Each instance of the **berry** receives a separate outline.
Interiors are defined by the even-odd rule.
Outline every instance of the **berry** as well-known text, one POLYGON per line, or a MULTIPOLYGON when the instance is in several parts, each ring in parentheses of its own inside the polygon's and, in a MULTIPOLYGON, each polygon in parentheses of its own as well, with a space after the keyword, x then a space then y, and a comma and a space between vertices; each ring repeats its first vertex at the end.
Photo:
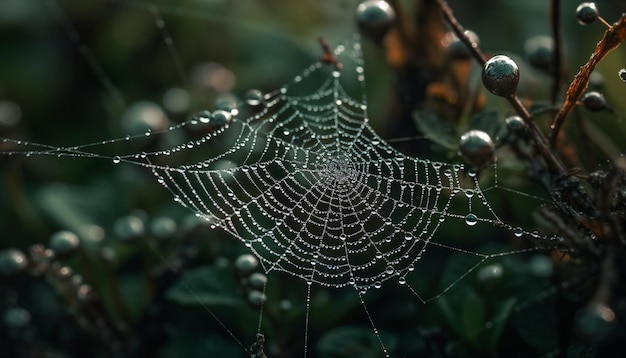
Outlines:
POLYGON ((395 11, 387 1, 381 0, 368 0, 360 3, 356 10, 356 20, 361 31, 365 35, 369 37, 377 43, 382 41, 382 39, 391 27, 396 17, 395 11))
POLYGON ((114 224, 114 231, 118 238, 123 241, 131 241, 140 237, 144 235, 145 229, 144 221, 137 216, 133 215, 122 217, 116 220, 114 224))
POLYGON ((252 274, 248 277, 248 284, 252 287, 256 289, 262 290, 265 286, 267 282, 267 276, 262 273, 257 272, 252 274))
POLYGON ((255 290, 253 290, 248 293, 248 303, 254 307, 257 308, 261 307, 263 304, 267 299, 267 297, 263 292, 255 290))
MULTIPOLYGON (((471 54, 465 43, 458 38, 454 32, 450 31, 444 37, 442 41, 443 46, 447 48, 450 57, 454 59, 467 59, 471 58, 471 54)), ((472 31, 468 30, 464 33, 470 40, 475 48, 479 45, 480 41, 478 35, 472 31)))
POLYGON ((226 124, 230 121, 232 117, 231 113, 224 110, 217 110, 213 112, 211 119, 211 123, 215 126, 220 127, 226 124))
POLYGON ((485 132, 478 130, 470 130, 461 136, 459 147, 461 153, 466 162, 474 168, 481 168, 489 163, 493 160, 495 147, 491 137, 485 132))
POLYGON ((80 246, 80 240, 77 235, 72 232, 68 231, 61 231, 52 235, 50 239, 49 246, 54 252, 56 256, 61 257, 61 258, 70 256, 78 250, 80 246))
POLYGON ((517 64, 509 57, 505 55, 496 55, 487 61, 483 67, 482 78, 483 83, 490 92, 498 96, 507 97, 512 97, 516 94, 517 86, 519 82, 519 70, 517 64))
POLYGON ((250 254, 243 254, 238 257, 235 262, 235 266, 238 271, 243 274, 249 274, 257 268, 259 264, 258 259, 254 256, 250 254))
POLYGON ((171 218, 167 217, 159 217, 152 220, 150 224, 150 231, 156 238, 161 239, 166 239, 170 238, 174 236, 177 230, 177 225, 175 221, 171 218))
POLYGON ((31 315, 29 311, 23 308, 19 307, 11 307, 5 311, 4 316, 4 323, 6 327, 15 329, 24 328, 30 324, 31 320, 31 315))
POLYGON ((231 114, 232 115, 236 115, 238 112, 238 108, 237 99, 233 96, 228 94, 224 94, 217 99, 215 103, 215 110, 222 110, 231 114))
POLYGON ((590 91, 583 95, 581 99, 582 104, 584 105, 587 110, 594 112, 602 111, 608 108, 604 97, 601 93, 594 91, 590 91))
POLYGON ((532 66, 543 71, 550 71, 553 65, 555 49, 554 41, 551 37, 543 35, 539 35, 526 40, 524 47, 525 54, 532 66))
POLYGON ((626 83, 626 68, 625 70, 624 68, 619 70, 618 75, 621 80, 626 83))
POLYGON ((496 285, 502 280, 504 273, 504 269, 500 263, 496 263, 489 265, 485 266, 478 270, 476 274, 476 278, 479 282, 487 287, 491 288, 496 285))
POLYGON ((0 274, 6 275, 8 276, 16 274, 26 269, 28 265, 27 259, 25 255, 21 250, 17 249, 10 248, 0 252, 0 274))
POLYGON ((519 116, 514 115, 506 118, 505 121, 506 126, 510 133, 511 132, 516 132, 524 130, 526 127, 526 125, 523 119, 519 116))
POLYGON ((594 2, 583 2, 577 7, 576 12, 577 17, 578 21, 581 25, 586 25, 591 23, 595 21, 599 18, 599 13, 596 6, 594 2))

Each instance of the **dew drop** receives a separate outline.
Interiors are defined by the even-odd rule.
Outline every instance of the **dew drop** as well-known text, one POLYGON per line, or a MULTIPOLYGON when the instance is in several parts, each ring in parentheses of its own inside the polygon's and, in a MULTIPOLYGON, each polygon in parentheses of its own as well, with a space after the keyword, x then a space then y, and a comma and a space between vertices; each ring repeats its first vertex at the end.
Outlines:
POLYGON ((514 236, 517 237, 521 237, 523 234, 523 229, 519 227, 516 227, 514 230, 514 236))
POLYGON ((378 289, 382 287, 382 286, 381 282, 377 281, 374 284, 374 288, 378 289))
POLYGON ((400 277, 398 281, 398 283, 402 285, 406 284, 406 280, 405 277, 400 277))
POLYGON ((385 271, 386 274, 390 275, 394 273, 395 269, 391 266, 387 266, 386 270, 385 271))
POLYGON ((467 214, 465 218, 465 221, 468 226, 474 226, 477 222, 477 216, 471 213, 469 214, 467 214))
POLYGON ((263 103, 264 101, 263 93, 261 91, 254 89, 252 89, 247 92, 245 96, 245 100, 248 105, 253 106, 257 106, 263 103))
POLYGON ((121 160, 120 156, 117 156, 113 157, 113 163, 116 164, 120 163, 121 161, 121 160))

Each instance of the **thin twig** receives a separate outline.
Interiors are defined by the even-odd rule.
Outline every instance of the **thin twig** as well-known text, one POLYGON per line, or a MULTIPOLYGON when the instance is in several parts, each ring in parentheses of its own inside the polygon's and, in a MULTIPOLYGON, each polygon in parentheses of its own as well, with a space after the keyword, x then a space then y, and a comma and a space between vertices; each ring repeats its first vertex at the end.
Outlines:
POLYGON ((561 84, 563 72, 562 65, 562 54, 563 48, 562 31, 560 22, 561 14, 561 0, 552 0, 550 7, 551 22, 552 28, 552 33, 554 44, 553 71, 553 84, 551 96, 551 100, 552 104, 556 104, 561 88, 561 84))
POLYGON ((484 66, 487 60, 486 57, 475 42, 471 41, 465 33, 464 27, 458 22, 453 13, 451 9, 444 0, 436 0, 446 20, 452 28, 452 30, 459 39, 464 43, 471 53, 474 58, 483 66, 484 66))
MULTIPOLYGON (((562 175, 566 172, 561 160, 548 148, 547 139, 539 129, 532 118, 532 116, 524 106, 516 95, 514 95, 506 98, 518 114, 520 115, 531 130, 531 134, 540 151, 551 169, 559 175, 562 175)), ((468 38, 463 27, 456 19, 451 9, 444 0, 437 0, 438 3, 446 20, 452 28, 452 30, 456 35, 468 48, 475 59, 483 66, 487 61, 486 57, 477 45, 468 38)))
POLYGON ((620 43, 626 40, 626 14, 623 14, 619 21, 612 26, 606 31, 594 50, 586 64, 582 66, 572 81, 567 92, 566 98, 561 108, 555 117, 551 125, 550 144, 551 148, 555 147, 558 137, 559 131, 566 117, 571 111, 587 88, 591 74, 599 62, 610 52, 619 46, 620 43))

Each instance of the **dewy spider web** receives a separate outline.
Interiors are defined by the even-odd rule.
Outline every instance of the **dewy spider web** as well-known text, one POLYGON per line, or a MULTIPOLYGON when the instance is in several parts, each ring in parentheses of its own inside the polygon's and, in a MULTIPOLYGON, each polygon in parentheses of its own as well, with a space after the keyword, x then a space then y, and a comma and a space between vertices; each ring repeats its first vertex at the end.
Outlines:
POLYGON ((356 290, 380 342, 384 346, 362 296, 368 290, 380 288, 386 280, 395 280, 409 289, 424 303, 441 296, 489 258, 519 253, 525 250, 490 253, 468 249, 435 234, 444 225, 457 225, 461 233, 484 224, 497 227, 516 236, 530 235, 536 238, 541 236, 502 222, 489 203, 475 173, 460 164, 451 164, 410 157, 396 150, 379 137, 369 125, 364 87, 365 77, 360 40, 356 38, 337 47, 334 52, 343 68, 320 62, 313 64, 280 89, 249 101, 245 106, 207 116, 200 116, 161 132, 145 133, 155 136, 195 127, 215 129, 202 137, 164 150, 111 157, 95 153, 91 148, 139 138, 144 136, 128 137, 72 147, 55 147, 5 139, 9 142, 42 148, 23 153, 44 155, 107 158, 116 163, 131 163, 151 169, 160 184, 172 192, 175 201, 192 210, 195 214, 240 240, 260 259, 265 272, 282 271, 302 279, 308 284, 307 300, 310 300, 312 284, 333 288, 348 286, 356 290), (423 274, 415 267, 431 248, 473 257, 473 264, 462 274, 433 295, 423 293, 409 284, 407 276, 423 274), (186 152, 199 160, 172 168, 164 164, 171 153, 186 152), (227 123, 217 123, 220 116, 227 123))
POLYGON ((364 82, 362 56, 358 40, 336 48, 335 53, 345 65, 342 70, 318 62, 307 69, 289 84, 264 96, 261 111, 247 118, 235 117, 226 127, 188 146, 202 146, 221 137, 226 137, 222 153, 204 161, 177 168, 151 166, 158 180, 174 194, 175 200, 239 239, 261 259, 265 271, 283 271, 312 283, 330 287, 352 286, 359 291, 380 287, 383 282, 394 277, 402 284, 430 245, 472 254, 480 258, 477 264, 493 255, 465 251, 435 240, 435 232, 447 220, 461 221, 470 228, 480 221, 515 232, 516 236, 524 235, 524 231, 501 222, 486 200, 474 172, 469 171, 469 179, 462 186, 463 165, 434 162, 405 156, 381 140, 368 124, 366 98, 349 96, 342 77, 356 77, 360 88, 364 82), (451 203, 458 198, 466 202, 465 209, 453 209, 451 203), (474 213, 472 205, 484 207, 490 215, 480 216, 474 213), (320 81, 311 91, 311 82, 320 81))
MULTIPOLYGON (((409 157, 396 150, 379 137, 368 124, 367 105, 363 89, 365 78, 360 42, 357 38, 334 49, 344 68, 318 62, 308 68, 282 88, 249 102, 248 106, 257 112, 247 117, 238 115, 238 109, 224 115, 230 120, 220 128, 202 138, 161 151, 112 157, 113 162, 133 163, 150 168, 160 183, 173 193, 175 201, 192 210, 200 217, 238 238, 259 257, 266 272, 283 271, 312 283, 330 287, 351 286, 361 292, 380 287, 384 281, 395 277, 402 285, 430 245, 475 256, 479 259, 474 267, 491 257, 505 255, 511 252, 491 254, 468 251, 435 239, 436 230, 450 219, 469 228, 480 222, 514 232, 517 237, 530 233, 502 222, 487 201, 474 171, 467 171, 462 164, 451 164, 409 157), (192 150, 218 154, 198 162, 173 168, 152 163, 175 152, 192 150), (477 206, 489 215, 477 215, 477 206), (462 201, 465 205, 451 205, 453 201, 462 201), (351 97, 350 90, 358 94, 351 97)), ((90 147, 131 139, 127 137, 74 147, 43 146, 46 150, 25 152, 27 154, 90 157, 106 157, 85 150, 90 147)), ((165 131, 170 132, 188 126, 201 126, 216 119, 208 117, 195 118, 165 131)), ((43 145, 4 139, 22 145, 43 145)), ((423 297, 416 292, 422 303, 432 299, 423 297)))

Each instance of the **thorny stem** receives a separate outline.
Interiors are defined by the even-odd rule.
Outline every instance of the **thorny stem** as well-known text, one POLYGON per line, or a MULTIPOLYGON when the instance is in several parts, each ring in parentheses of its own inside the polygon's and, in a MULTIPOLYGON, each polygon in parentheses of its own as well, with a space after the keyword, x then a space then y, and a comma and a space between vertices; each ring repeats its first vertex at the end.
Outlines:
POLYGON ((556 104, 561 87, 561 81, 563 73, 562 64, 562 49, 563 51, 561 24, 560 25, 561 9, 561 0, 552 0, 550 5, 551 25, 554 44, 553 71, 553 84, 551 96, 551 101, 553 105, 556 104))
MULTIPOLYGON (((516 95, 506 97, 508 101, 529 127, 532 135, 540 151, 548 163, 551 169, 561 176, 566 172, 563 164, 559 158, 548 148, 547 140, 543 134, 532 119, 532 115, 528 112, 516 95)), ((458 22, 449 6, 447 4, 445 0, 437 0, 445 19, 449 23, 457 37, 466 45, 475 59, 483 66, 487 61, 486 57, 477 45, 470 40, 465 34, 465 30, 462 25, 458 22)))
POLYGON ((581 67, 568 88, 566 98, 561 108, 555 117, 551 125, 550 146, 554 148, 558 138, 559 131, 566 117, 577 103, 580 98, 587 87, 591 74, 599 62, 610 52, 619 46, 620 43, 626 40, 626 14, 623 14, 621 18, 612 26, 606 30, 602 38, 596 46, 596 48, 585 65, 581 67))

